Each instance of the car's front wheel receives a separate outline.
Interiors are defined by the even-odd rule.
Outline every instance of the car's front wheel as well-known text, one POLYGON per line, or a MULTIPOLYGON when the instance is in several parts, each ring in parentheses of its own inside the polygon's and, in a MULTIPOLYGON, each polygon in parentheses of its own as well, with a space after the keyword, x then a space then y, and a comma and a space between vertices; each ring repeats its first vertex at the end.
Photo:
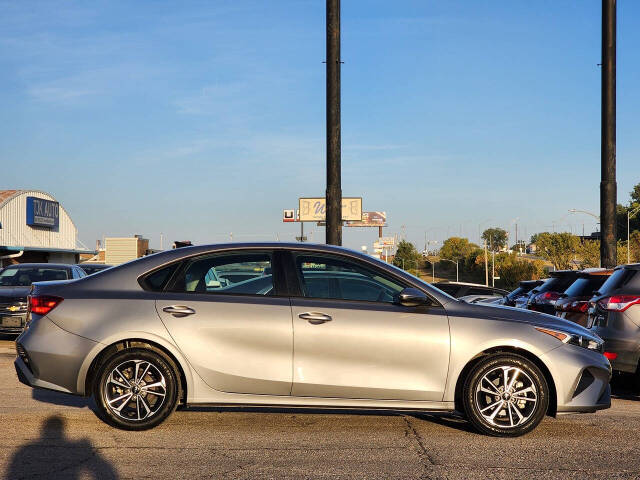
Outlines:
POLYGON ((471 370, 465 381, 463 392, 463 402, 466 415, 475 428, 484 433, 495 436, 513 437, 522 435, 534 429, 541 421, 546 414, 549 402, 549 389, 543 373, 535 364, 526 358, 513 354, 497 354, 488 356, 476 364, 471 370))
POLYGON ((175 409, 178 397, 178 378, 170 360, 158 352, 139 348, 122 350, 102 364, 97 374, 93 393, 100 417, 112 426, 128 430, 144 430, 152 428, 164 421, 175 409))

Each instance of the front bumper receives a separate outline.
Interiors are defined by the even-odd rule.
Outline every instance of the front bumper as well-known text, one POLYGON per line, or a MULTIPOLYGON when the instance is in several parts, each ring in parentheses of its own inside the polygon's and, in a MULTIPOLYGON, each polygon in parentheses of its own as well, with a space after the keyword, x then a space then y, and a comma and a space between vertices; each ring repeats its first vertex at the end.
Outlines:
POLYGON ((78 388, 78 375, 83 362, 91 350, 96 346, 96 342, 63 330, 45 317, 32 322, 27 330, 22 333, 16 341, 18 355, 14 363, 20 381, 35 388, 42 388, 75 394, 85 394, 78 388))
POLYGON ((586 413, 608 408, 611 404, 611 392, 609 382, 611 378, 611 366, 606 358, 602 354, 579 347, 570 345, 564 345, 542 355, 541 359, 548 367, 556 385, 557 407, 557 413, 586 413))

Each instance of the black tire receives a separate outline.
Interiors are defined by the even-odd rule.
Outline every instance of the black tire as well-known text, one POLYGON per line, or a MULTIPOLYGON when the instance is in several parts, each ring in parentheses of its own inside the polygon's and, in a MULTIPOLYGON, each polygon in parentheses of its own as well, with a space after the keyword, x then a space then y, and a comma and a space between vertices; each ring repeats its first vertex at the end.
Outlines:
POLYGON ((539 367, 526 358, 515 354, 496 354, 485 357, 472 368, 466 378, 463 389, 463 405, 467 419, 480 432, 491 436, 508 437, 515 437, 523 435, 534 429, 544 417, 548 409, 549 401, 549 388, 545 378, 539 367))
POLYGON ((161 352, 143 348, 132 348, 117 352, 98 367, 93 385, 93 394, 99 417, 108 424, 120 429, 137 431, 151 429, 163 422, 176 409, 180 388, 179 379, 172 361, 161 352), (138 370, 138 379, 133 378, 138 370))

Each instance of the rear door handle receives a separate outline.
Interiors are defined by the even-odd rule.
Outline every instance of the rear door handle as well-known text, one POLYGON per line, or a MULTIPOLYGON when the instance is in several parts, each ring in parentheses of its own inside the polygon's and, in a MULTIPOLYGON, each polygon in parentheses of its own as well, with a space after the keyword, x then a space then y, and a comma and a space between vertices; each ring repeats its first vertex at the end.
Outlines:
POLYGON ((332 317, 326 314, 319 312, 305 312, 298 315, 301 319, 307 320, 310 323, 314 325, 322 324, 331 321, 332 317))
POLYGON ((167 313, 171 314, 175 317, 183 317, 197 313, 195 310, 189 307, 182 305, 172 305, 163 308, 162 310, 167 313))

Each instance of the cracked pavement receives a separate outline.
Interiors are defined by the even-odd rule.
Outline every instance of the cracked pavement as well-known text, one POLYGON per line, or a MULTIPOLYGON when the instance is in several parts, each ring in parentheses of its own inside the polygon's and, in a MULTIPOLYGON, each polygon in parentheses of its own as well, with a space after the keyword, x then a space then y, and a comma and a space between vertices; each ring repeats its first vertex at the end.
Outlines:
POLYGON ((317 479, 383 478, 458 479, 542 478, 640 479, 640 458, 637 441, 640 424, 640 397, 628 393, 613 400, 613 408, 595 414, 566 416, 546 420, 533 432, 517 439, 499 439, 482 436, 474 432, 464 420, 442 415, 282 409, 278 410, 196 408, 177 412, 158 428, 145 432, 123 432, 105 425, 92 413, 90 400, 52 392, 35 390, 18 383, 13 366, 13 356, 5 352, 0 357, 0 473, 3 478, 56 479, 96 478, 105 479, 183 478, 242 479, 266 478, 317 479))

